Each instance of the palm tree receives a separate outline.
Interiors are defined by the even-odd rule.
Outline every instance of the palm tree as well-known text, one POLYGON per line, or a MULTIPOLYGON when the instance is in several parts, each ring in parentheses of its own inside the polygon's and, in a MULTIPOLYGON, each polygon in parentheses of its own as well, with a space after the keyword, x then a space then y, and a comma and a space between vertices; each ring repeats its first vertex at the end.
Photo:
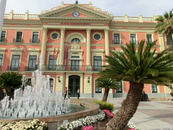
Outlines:
POLYGON ((95 81, 98 81, 98 84, 95 86, 98 87, 105 88, 104 94, 102 100, 103 101, 105 101, 106 103, 108 96, 110 88, 111 89, 118 89, 119 87, 116 83, 115 78, 114 80, 109 78, 102 78, 101 76, 95 81))
POLYGON ((21 78, 22 80, 22 75, 19 74, 15 72, 3 72, 0 76, 0 88, 8 90, 7 91, 7 95, 11 97, 9 98, 13 98, 14 90, 20 88, 22 83, 21 78))
POLYGON ((121 51, 116 50, 111 52, 113 54, 110 56, 106 56, 106 62, 109 64, 105 66, 104 65, 105 69, 100 72, 104 77, 111 77, 112 79, 116 79, 120 81, 122 80, 124 81, 128 81, 130 85, 129 88, 127 96, 125 100, 123 100, 121 108, 120 108, 112 119, 108 122, 107 130, 115 130, 113 129, 123 130, 127 124, 130 119, 132 118, 136 111, 142 96, 142 92, 144 88, 144 84, 150 84, 165 85, 169 86, 170 82, 173 78, 173 65, 172 67, 173 61, 173 48, 169 48, 164 50, 161 52, 156 54, 156 49, 155 51, 152 47, 155 45, 156 41, 151 43, 144 46, 145 41, 143 39, 139 44, 137 48, 134 43, 126 44, 126 46, 121 46, 122 51, 121 51))
POLYGON ((172 10, 168 12, 166 12, 162 15, 164 16, 159 16, 159 17, 155 19, 158 23, 155 25, 155 33, 161 34, 165 34, 168 38, 170 41, 170 45, 173 46, 173 40, 172 38, 173 30, 172 26, 173 28, 173 10, 172 10))

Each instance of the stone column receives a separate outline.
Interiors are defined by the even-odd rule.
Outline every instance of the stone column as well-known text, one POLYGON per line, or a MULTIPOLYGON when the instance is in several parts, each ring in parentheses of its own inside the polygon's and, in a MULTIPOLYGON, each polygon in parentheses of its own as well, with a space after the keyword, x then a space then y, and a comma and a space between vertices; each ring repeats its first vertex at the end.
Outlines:
POLYGON ((64 57, 64 42, 65 32, 65 28, 61 28, 60 31, 61 29, 61 35, 60 48, 60 52, 59 61, 59 65, 63 65, 64 57))
POLYGON ((42 45, 41 54, 43 58, 42 57, 42 62, 44 66, 45 64, 45 60, 46 56, 45 58, 46 50, 46 44, 47 30, 49 30, 45 27, 43 28, 43 32, 42 45))
POLYGON ((86 30, 87 34, 87 45, 86 58, 86 65, 91 65, 91 61, 90 63, 91 59, 91 48, 90 50, 91 47, 90 40, 91 28, 87 28, 86 30))
POLYGON ((110 29, 106 29, 104 30, 105 34, 105 54, 108 55, 109 55, 109 37, 108 33, 109 31, 108 30, 110 29))

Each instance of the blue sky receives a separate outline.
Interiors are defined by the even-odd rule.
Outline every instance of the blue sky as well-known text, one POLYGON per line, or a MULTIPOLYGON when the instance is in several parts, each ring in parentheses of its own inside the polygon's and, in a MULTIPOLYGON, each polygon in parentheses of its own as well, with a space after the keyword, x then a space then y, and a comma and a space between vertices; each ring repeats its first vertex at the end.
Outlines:
MULTIPOLYGON (((79 4, 89 4, 90 1, 93 3, 91 4, 103 10, 101 11, 108 11, 109 13, 112 12, 114 16, 123 16, 125 12, 126 13, 130 16, 137 16, 140 14, 147 17, 147 16, 150 17, 154 15, 154 14, 158 15, 162 15, 164 12, 169 11, 172 9, 173 9, 173 0, 82 0, 78 0, 79 4)), ((40 14, 42 10, 49 10, 54 7, 61 5, 62 0, 7 0, 6 8, 5 13, 9 13, 12 10, 16 13, 24 14, 27 11, 25 10, 29 10, 29 13, 34 14, 40 14)), ((74 4, 76 0, 64 0, 64 3, 74 4)))

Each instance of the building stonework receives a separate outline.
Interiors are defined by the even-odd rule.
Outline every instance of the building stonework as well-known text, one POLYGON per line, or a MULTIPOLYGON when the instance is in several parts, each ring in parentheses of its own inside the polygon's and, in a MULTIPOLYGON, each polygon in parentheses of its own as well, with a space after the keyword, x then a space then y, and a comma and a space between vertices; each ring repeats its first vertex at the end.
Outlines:
MULTIPOLYGON (((167 44, 166 37, 162 35, 154 34, 154 27, 156 23, 154 19, 158 16, 148 17, 144 17, 140 15, 136 17, 132 17, 125 14, 122 16, 115 16, 111 13, 106 12, 93 6, 92 3, 86 4, 65 4, 63 1, 60 6, 55 7, 48 11, 44 11, 40 14, 29 14, 29 10, 24 13, 26 14, 16 14, 12 11, 8 14, 4 14, 4 22, 0 39, 0 71, 17 71, 22 74, 26 75, 29 83, 31 82, 31 76, 33 71, 38 68, 39 60, 39 56, 42 55, 43 59, 43 63, 42 70, 44 75, 50 75, 50 85, 53 92, 60 90, 64 91, 65 87, 70 87, 72 97, 77 97, 77 89, 80 88, 80 93, 81 97, 101 97, 104 92, 104 89, 94 87, 97 85, 98 72, 102 69, 101 65, 106 65, 105 61, 105 55, 110 55, 110 51, 115 50, 121 50, 121 46, 131 41, 137 43, 145 38, 146 42, 151 42, 157 40, 155 48, 158 53, 168 47, 167 44)), ((145 84, 144 91, 149 94, 149 97, 165 97, 169 96, 169 89, 164 86, 158 86, 149 84, 145 84)), ((119 90, 111 90, 109 97, 125 97, 129 88, 129 82, 117 82, 121 86, 119 90)))

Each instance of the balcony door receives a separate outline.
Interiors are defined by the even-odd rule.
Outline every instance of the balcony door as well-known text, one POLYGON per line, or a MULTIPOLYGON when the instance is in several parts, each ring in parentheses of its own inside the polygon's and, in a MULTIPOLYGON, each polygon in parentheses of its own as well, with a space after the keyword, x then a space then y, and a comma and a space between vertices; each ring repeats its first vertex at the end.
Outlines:
POLYGON ((73 97, 77 97, 77 89, 79 88, 80 90, 80 76, 72 75, 74 76, 69 76, 69 80, 68 87, 70 90, 71 91, 70 96, 73 97))
POLYGON ((10 70, 13 71, 18 71, 19 65, 20 55, 12 55, 11 65, 10 70))
POLYGON ((33 71, 37 69, 36 61, 37 59, 37 55, 30 55, 29 58, 28 67, 28 71, 33 71))
POLYGON ((79 60, 71 60, 71 71, 79 71, 79 60))

